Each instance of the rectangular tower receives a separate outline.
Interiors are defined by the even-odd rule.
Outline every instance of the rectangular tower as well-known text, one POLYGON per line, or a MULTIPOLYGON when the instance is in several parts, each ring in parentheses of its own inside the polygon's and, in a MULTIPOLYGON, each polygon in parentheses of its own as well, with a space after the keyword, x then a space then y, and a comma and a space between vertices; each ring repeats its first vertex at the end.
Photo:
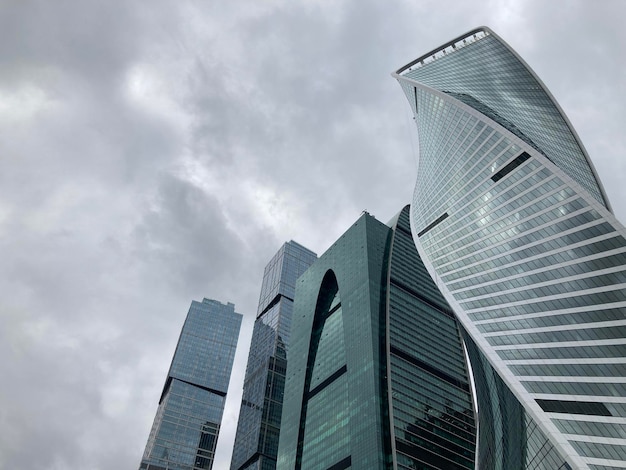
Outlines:
POLYGON ((291 241, 284 244, 265 268, 258 309, 258 314, 254 328, 244 384, 242 401, 231 466, 232 470, 255 469, 271 470, 275 467, 281 416, 285 375, 287 363, 286 354, 289 342, 296 280, 316 260, 316 254, 295 242, 291 241))
POLYGON ((277 468, 281 470, 418 469, 469 470, 474 468, 476 429, 471 393, 459 328, 451 310, 428 275, 411 240, 408 206, 387 226, 366 213, 310 267, 298 281, 279 447, 277 468))
POLYGON ((163 390, 154 422, 140 466, 141 470, 188 470, 211 469, 234 357, 242 319, 242 315, 235 313, 235 306, 231 303, 225 304, 205 298, 202 302, 193 301, 186 317, 163 390))

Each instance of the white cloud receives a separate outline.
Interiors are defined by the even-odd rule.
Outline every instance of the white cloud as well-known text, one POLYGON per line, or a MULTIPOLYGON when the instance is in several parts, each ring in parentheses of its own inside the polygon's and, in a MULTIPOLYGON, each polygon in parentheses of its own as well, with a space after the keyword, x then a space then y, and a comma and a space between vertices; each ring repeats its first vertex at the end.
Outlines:
POLYGON ((0 89, 0 123, 4 122, 4 125, 12 125, 31 120, 36 118, 38 114, 42 113, 54 106, 54 101, 43 88, 30 83, 24 83, 14 90, 4 90, 0 89))

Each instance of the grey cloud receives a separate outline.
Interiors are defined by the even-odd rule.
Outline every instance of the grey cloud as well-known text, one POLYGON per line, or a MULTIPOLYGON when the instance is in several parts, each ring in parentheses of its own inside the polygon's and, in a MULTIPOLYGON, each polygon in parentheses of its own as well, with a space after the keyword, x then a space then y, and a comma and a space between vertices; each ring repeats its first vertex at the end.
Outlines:
MULTIPOLYGON (((238 272, 245 268, 244 260, 251 255, 237 232, 237 227, 230 228, 217 199, 186 182, 170 176, 164 176, 154 206, 134 231, 134 244, 137 258, 148 262, 156 272, 166 273, 165 281, 172 286, 172 291, 183 292, 202 292, 208 285, 216 285, 225 290, 238 279, 238 272)), ((262 232, 258 242, 264 242, 262 232)))
POLYGON ((4 72, 6 67, 27 72, 37 69, 21 68, 21 66, 57 67, 70 72, 92 82, 114 81, 117 73, 140 49, 142 38, 141 34, 151 22, 154 17, 150 10, 143 10, 133 3, 119 3, 115 5, 105 1, 76 2, 71 0, 61 0, 53 5, 41 0, 29 0, 22 2, 5 2, 2 7, 0 29, 5 39, 0 47, 4 72), (143 22, 144 28, 136 27, 143 22))
MULTIPOLYGON (((5 2, 0 9, 0 297, 0 373, 11 386, 2 389, 0 468, 24 468, 35 442, 47 458, 46 468, 131 468, 138 465, 168 366, 190 300, 205 296, 234 302, 247 319, 234 375, 240 388, 263 267, 282 242, 292 238, 321 253, 366 209, 385 222, 410 198, 415 170, 411 122, 401 90, 389 73, 424 52, 482 23, 490 26, 521 53, 551 89, 579 131, 619 214, 624 205, 621 125, 624 121, 624 80, 622 3, 570 3, 520 2, 513 11, 500 2, 314 2, 153 2, 143 6, 130 2, 5 2), (128 81, 136 71, 147 73, 146 96, 132 96, 128 81), (25 105, 6 112, 7 97, 25 105), (30 112, 28 98, 37 104, 30 112)), ((217 468, 227 468, 231 442, 220 442, 217 468)), ((226 415, 232 417, 239 408, 234 390, 226 415)), ((234 419, 222 431, 233 439, 234 419)))

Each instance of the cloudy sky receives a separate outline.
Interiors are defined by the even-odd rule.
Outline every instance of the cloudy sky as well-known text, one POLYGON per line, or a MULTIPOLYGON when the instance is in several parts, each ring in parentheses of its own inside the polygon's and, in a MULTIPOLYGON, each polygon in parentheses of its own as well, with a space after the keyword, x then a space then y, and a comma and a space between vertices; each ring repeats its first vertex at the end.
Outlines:
POLYGON ((191 300, 206 297, 234 303, 245 316, 215 468, 226 469, 229 464, 252 325, 264 266, 284 241, 293 239, 321 254, 365 209, 385 222, 409 200, 416 171, 417 145, 408 106, 391 72, 416 57, 478 25, 488 25, 513 46, 545 82, 572 121, 593 160, 618 218, 626 221, 626 28, 626 3, 615 1, 546 1, 348 0, 342 1, 244 0, 218 1, 0 0, 0 378, 0 469, 137 469, 178 335, 191 300))

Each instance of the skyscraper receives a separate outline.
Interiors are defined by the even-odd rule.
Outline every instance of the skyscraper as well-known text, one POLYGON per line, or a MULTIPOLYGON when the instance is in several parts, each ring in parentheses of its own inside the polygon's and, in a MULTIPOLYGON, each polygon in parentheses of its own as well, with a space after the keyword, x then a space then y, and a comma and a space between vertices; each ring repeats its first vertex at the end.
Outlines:
POLYGON ((188 470, 211 469, 235 353, 242 317, 235 312, 233 303, 224 304, 206 298, 201 302, 193 301, 186 318, 165 383, 152 429, 149 436, 140 468, 148 470, 188 470))
POLYGON ((470 388, 460 334, 451 311, 422 264, 411 238, 408 206, 387 226, 366 213, 343 235, 302 275, 297 283, 277 468, 281 470, 330 469, 474 469, 476 428, 470 388))
POLYGON ((477 377, 480 425, 479 459, 491 462, 488 468, 579 469, 606 470, 626 467, 626 230, 615 218, 588 156, 572 126, 548 90, 521 58, 489 28, 479 28, 455 39, 408 64, 395 73, 413 111, 417 125, 420 145, 418 174, 411 211, 411 225, 415 243, 426 266, 466 331, 468 348, 477 377))
POLYGON ((232 470, 271 470, 275 468, 281 417, 285 375, 287 364, 286 354, 289 344, 296 279, 317 259, 316 254, 295 242, 291 241, 284 244, 267 265, 264 273, 256 321, 254 327, 244 384, 242 400, 231 465, 232 470))

